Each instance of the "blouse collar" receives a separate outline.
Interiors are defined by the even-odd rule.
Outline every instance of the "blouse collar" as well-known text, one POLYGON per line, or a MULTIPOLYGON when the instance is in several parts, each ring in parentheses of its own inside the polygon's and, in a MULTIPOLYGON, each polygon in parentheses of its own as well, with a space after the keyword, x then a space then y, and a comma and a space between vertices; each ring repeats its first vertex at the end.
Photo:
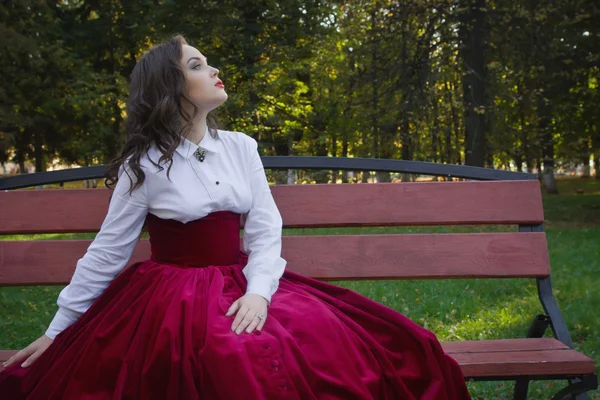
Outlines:
POLYGON ((204 149, 209 152, 219 153, 218 149, 219 145, 218 140, 218 134, 214 138, 207 126, 205 134, 201 141, 197 144, 194 143, 187 139, 182 136, 182 142, 176 149, 177 152, 186 159, 191 157, 198 148, 200 147, 204 149))

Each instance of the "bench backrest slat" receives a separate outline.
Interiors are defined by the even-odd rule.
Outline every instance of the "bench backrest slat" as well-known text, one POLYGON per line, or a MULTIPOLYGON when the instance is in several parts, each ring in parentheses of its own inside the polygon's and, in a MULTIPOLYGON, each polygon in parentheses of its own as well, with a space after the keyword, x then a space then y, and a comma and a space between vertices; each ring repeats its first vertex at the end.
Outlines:
MULTIPOLYGON (((312 185, 277 185, 271 189, 280 210, 286 227, 400 226, 405 225, 513 224, 539 224, 544 220, 539 183, 535 181, 467 181, 463 182, 450 182, 312 185)), ((98 231, 106 214, 110 193, 108 189, 78 189, 74 190, 28 190, 0 192, 0 234, 33 233, 89 232, 98 231)))
MULTIPOLYGON (((283 256, 288 262, 288 269, 310 277, 327 280, 344 279, 420 279, 477 277, 483 278, 502 277, 544 277, 550 274, 546 237, 543 232, 525 233, 505 232, 501 233, 460 234, 424 234, 312 236, 287 236, 283 238, 283 256)), ((45 240, 41 241, 0 241, 0 285, 67 284, 71 278, 77 261, 85 252, 91 241, 85 240, 45 240)), ((130 262, 147 259, 149 255, 149 242, 145 239, 140 241, 130 262)))

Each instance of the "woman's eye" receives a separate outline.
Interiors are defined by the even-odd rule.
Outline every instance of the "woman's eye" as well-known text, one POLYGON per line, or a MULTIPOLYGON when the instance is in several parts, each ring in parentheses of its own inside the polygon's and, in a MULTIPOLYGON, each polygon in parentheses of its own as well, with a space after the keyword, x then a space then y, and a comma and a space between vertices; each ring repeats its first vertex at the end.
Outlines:
POLYGON ((198 64, 192 68, 196 69, 200 69, 201 65, 202 64, 198 64))

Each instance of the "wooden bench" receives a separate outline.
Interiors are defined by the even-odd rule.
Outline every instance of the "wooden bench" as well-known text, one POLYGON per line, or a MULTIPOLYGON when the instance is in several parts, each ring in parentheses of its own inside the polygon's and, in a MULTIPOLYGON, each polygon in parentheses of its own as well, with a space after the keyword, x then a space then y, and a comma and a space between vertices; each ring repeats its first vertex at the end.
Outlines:
MULTIPOLYGON (((461 366, 468 380, 516 380, 514 398, 526 398, 529 380, 567 380, 568 384, 554 398, 588 398, 584 392, 598 388, 593 359, 575 350, 552 292, 548 251, 543 225, 544 217, 539 183, 535 180, 500 180, 411 183, 277 185, 272 189, 286 228, 380 226, 446 225, 518 225, 514 232, 350 235, 284 236, 283 255, 292 271, 323 280, 388 279, 506 278, 535 279, 544 314, 536 316, 526 337, 521 339, 465 341, 443 343, 444 348, 461 366), (543 337, 547 327, 552 329, 553 338, 543 337)), ((109 191, 105 189, 0 191, 0 234, 94 232, 98 230, 107 210, 109 191)), ((83 255, 89 244, 89 240, 33 240, 29 241, 0 241, 0 286, 21 285, 64 285, 70 281, 77 259, 83 255)), ((130 262, 145 259, 149 256, 149 242, 141 239, 130 262)), ((421 169, 431 173, 431 165, 413 163, 409 173, 421 169)), ((8 359, 16 350, 0 350, 0 361, 8 359)), ((272 159, 270 165, 281 169, 281 161, 272 159)), ((17 186, 14 180, 2 184, 17 186)), ((53 180, 44 175, 46 183, 53 180)))

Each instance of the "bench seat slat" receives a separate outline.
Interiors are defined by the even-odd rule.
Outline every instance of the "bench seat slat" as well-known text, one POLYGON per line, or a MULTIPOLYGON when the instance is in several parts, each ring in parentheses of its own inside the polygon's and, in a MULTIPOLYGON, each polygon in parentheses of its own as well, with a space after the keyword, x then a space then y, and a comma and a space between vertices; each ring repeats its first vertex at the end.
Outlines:
MULTIPOLYGON (((539 182, 534 181, 449 182, 353 184, 277 185, 271 189, 282 215, 285 227, 378 226, 488 224, 538 224, 544 221, 539 182)), ((98 231, 107 212, 110 193, 109 189, 59 189, 55 190, 23 190, 0 192, 0 234, 33 233, 90 232, 98 231)))
POLYGON ((1 364, 2 363, 9 359, 12 355, 17 353, 19 351, 17 350, 0 350, 0 372, 3 368, 1 364))
POLYGON ((547 350, 567 350, 570 348, 560 341, 553 338, 518 338, 516 339, 480 340, 448 342, 442 342, 444 351, 449 354, 460 353, 475 353, 498 352, 532 351, 547 350))
MULTIPOLYGON (((455 342, 446 342, 442 343, 444 350, 459 363, 466 378, 474 378, 516 376, 563 375, 582 375, 594 373, 594 364, 593 360, 579 352, 570 349, 560 342, 554 339, 543 338, 545 339, 524 339, 490 340, 455 342)), ((5 361, 18 351, 15 350, 0 350, 0 362, 5 361)))
POLYGON ((504 340, 467 341, 458 343, 450 342, 442 343, 444 350, 459 363, 466 378, 486 378, 513 376, 575 375, 594 374, 594 361, 580 352, 570 349, 557 340, 551 339, 511 339, 504 340))
MULTIPOLYGON (((544 277, 549 275, 549 262, 545 234, 540 232, 512 233, 445 234, 414 234, 319 236, 287 236, 283 238, 283 258, 287 260, 289 270, 318 279, 327 280, 358 279, 426 279, 480 277, 544 277)), ((90 240, 48 240, 44 241, 0 241, 0 286, 25 285, 64 284, 69 282, 78 259, 84 255, 90 240)), ((145 239, 138 244, 130 262, 147 259, 149 255, 149 242, 145 239)))

